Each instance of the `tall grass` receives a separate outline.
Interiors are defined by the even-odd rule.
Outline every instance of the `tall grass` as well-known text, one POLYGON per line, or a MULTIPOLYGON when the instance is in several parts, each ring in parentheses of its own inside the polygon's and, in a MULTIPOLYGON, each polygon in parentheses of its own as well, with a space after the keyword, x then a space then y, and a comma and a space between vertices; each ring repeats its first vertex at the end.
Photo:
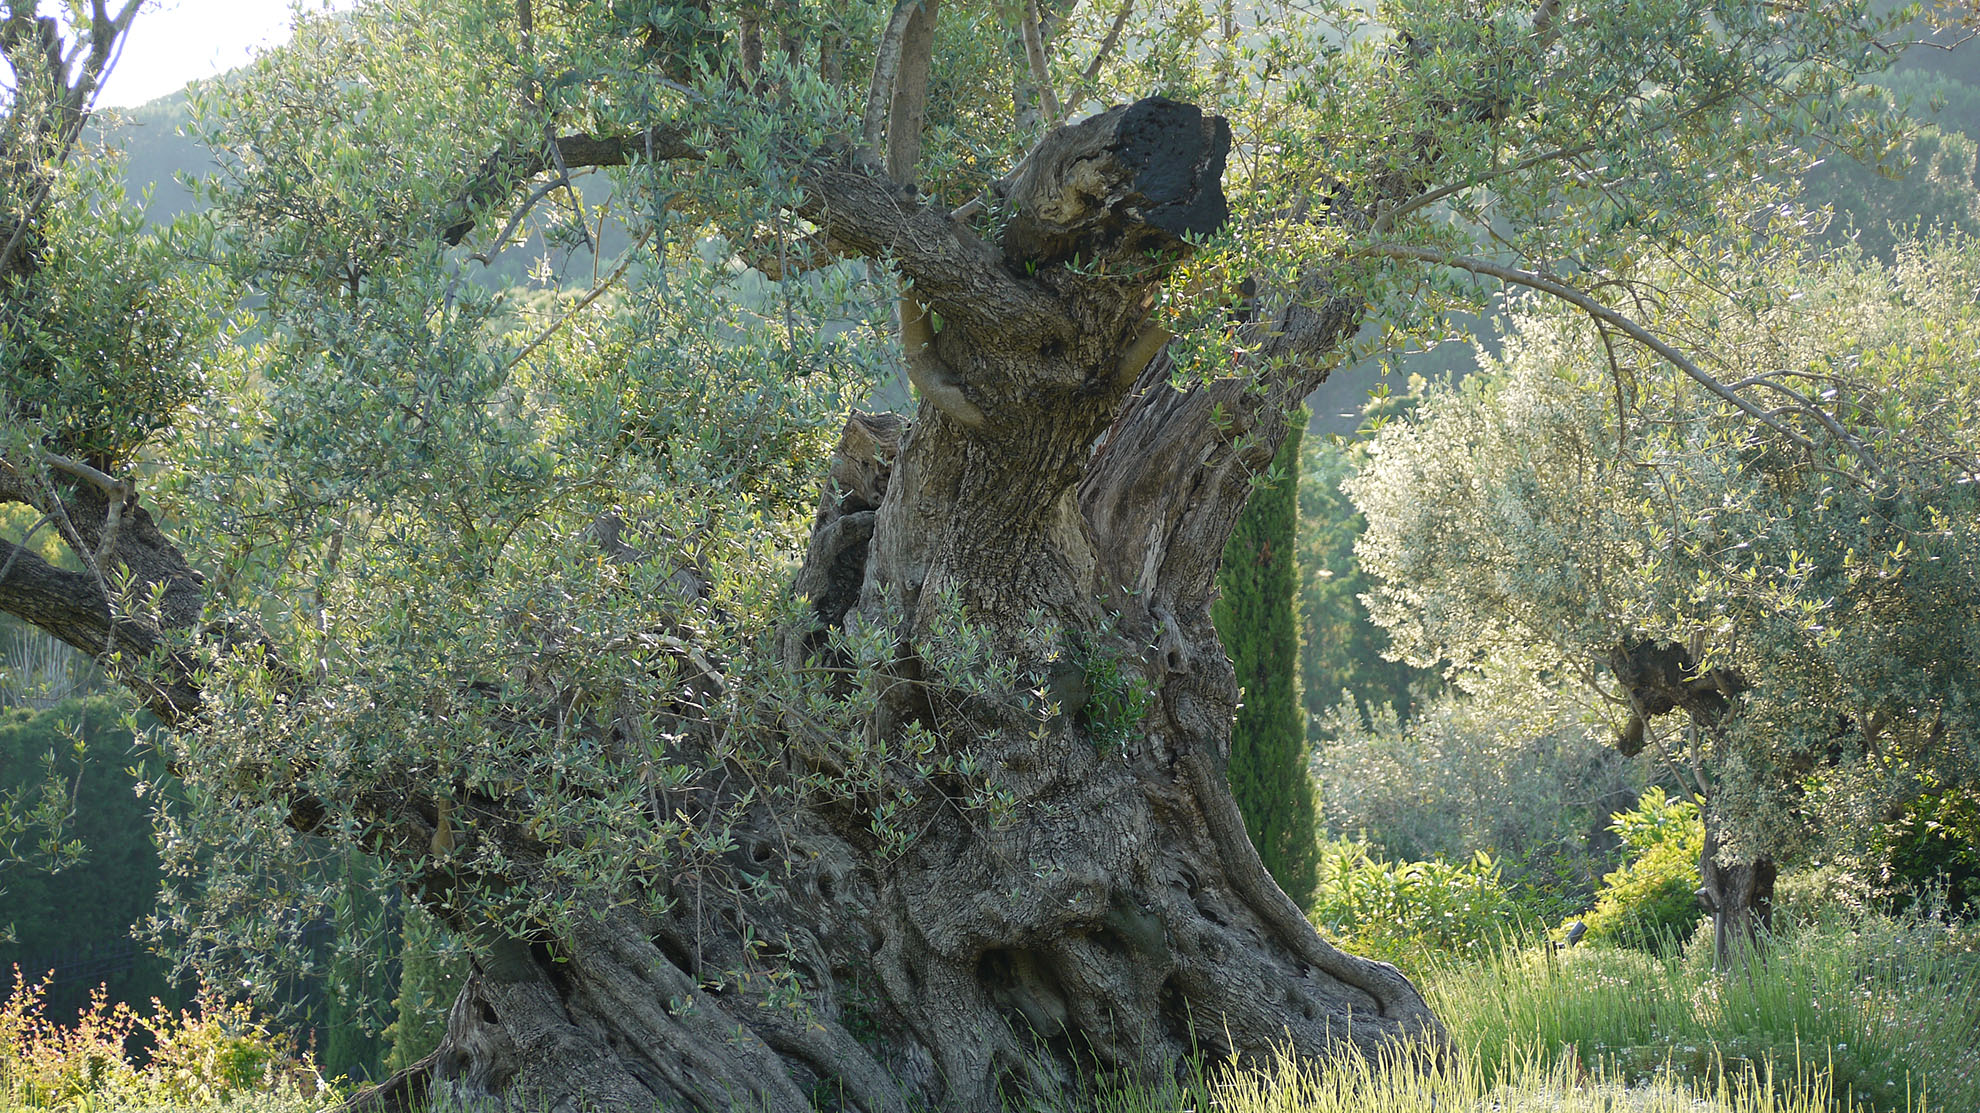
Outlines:
POLYGON ((1669 1075, 1638 1084, 1611 1075, 1587 1072, 1573 1054, 1549 1056, 1531 1052, 1496 1059, 1458 1052, 1431 1068, 1418 1056, 1401 1056, 1385 1061, 1345 1060, 1324 1069, 1283 1058, 1266 1071, 1214 1070, 1187 1087, 1116 1093, 1099 1104, 1096 1113, 1531 1113, 1831 1113, 1835 1104, 1824 1073, 1808 1068, 1782 1079, 1762 1070, 1723 1071, 1711 1084, 1669 1075))
POLYGON ((1744 971, 1722 975, 1711 972, 1702 952, 1664 958, 1621 949, 1507 949, 1481 962, 1446 970, 1429 980, 1428 995, 1460 1046, 1473 1049, 1490 1078, 1518 1071, 1525 1048, 1570 1056, 1585 1069, 1634 1084, 1677 1076, 1711 1085, 1749 1073, 1783 1077, 1817 1070, 1828 1079, 1835 1104, 1881 1110, 1980 1110, 1980 952, 1971 936, 1927 921, 1904 924, 1868 917, 1857 922, 1831 921, 1788 935, 1744 971))

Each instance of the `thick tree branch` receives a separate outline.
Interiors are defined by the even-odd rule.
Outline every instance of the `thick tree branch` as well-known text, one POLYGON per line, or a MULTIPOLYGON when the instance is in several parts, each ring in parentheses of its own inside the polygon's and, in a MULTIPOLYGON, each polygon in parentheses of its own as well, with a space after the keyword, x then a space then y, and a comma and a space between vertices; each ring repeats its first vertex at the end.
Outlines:
POLYGON ((674 124, 662 124, 621 136, 596 137, 584 132, 566 135, 528 149, 503 151, 489 157, 471 178, 439 236, 447 246, 457 246, 477 227, 480 212, 509 194, 518 184, 556 167, 565 173, 572 167, 609 167, 626 165, 635 158, 666 159, 700 159, 702 153, 687 141, 685 129, 674 124))
POLYGON ((816 167, 810 171, 799 214, 823 227, 833 242, 859 255, 894 260, 924 303, 937 307, 951 322, 980 321, 989 328, 1008 314, 1021 321, 1062 320, 1064 314, 1056 299, 1043 290, 1020 281, 1005 268, 1001 253, 944 213, 921 204, 909 188, 892 184, 873 172, 852 168, 816 167))
POLYGON ((92 574, 61 570, 34 553, 0 540, 0 566, 8 571, 0 583, 0 611, 33 625, 98 662, 121 683, 137 694, 148 710, 166 723, 182 723, 196 714, 201 704, 200 689, 188 660, 166 650, 163 634, 155 625, 116 615, 92 574))
MULTIPOLYGON (((886 137, 885 167, 888 178, 898 186, 912 188, 921 150, 935 25, 939 12, 939 0, 923 0, 914 10, 897 44, 886 137)), ((902 352, 909 380, 923 398, 966 426, 981 426, 986 416, 951 380, 935 352, 934 314, 912 291, 904 288, 897 300, 897 320, 902 352)))
POLYGON ((919 0, 901 38, 888 111, 885 166, 890 179, 903 186, 913 182, 921 151, 936 22, 939 14, 939 0, 919 0))
POLYGON ((131 492, 128 482, 118 479, 91 465, 59 454, 45 453, 41 457, 50 467, 89 482, 108 498, 119 499, 127 498, 131 492))

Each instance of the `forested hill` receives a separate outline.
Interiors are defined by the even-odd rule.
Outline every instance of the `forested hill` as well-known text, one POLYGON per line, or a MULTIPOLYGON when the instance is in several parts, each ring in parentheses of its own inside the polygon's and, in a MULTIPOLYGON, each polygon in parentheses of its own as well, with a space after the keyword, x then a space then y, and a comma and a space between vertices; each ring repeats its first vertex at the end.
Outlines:
POLYGON ((189 134, 190 102, 183 90, 132 109, 113 110, 99 115, 99 121, 107 124, 102 137, 112 146, 123 149, 126 162, 126 177, 132 197, 141 197, 149 190, 145 215, 154 222, 165 222, 195 206, 193 194, 183 183, 183 179, 208 173, 213 165, 204 147, 189 134))

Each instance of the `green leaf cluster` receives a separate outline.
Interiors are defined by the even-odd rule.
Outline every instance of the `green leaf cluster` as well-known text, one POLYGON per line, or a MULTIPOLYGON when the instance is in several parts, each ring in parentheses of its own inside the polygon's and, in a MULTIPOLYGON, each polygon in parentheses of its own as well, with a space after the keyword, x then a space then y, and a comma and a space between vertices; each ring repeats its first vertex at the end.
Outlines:
POLYGON ((114 161, 102 158, 82 161, 52 187, 37 240, 21 249, 33 253, 32 265, 0 283, 0 404, 11 416, 1 447, 31 435, 38 448, 113 469, 135 462, 143 448, 157 440, 203 392, 213 348, 223 334, 226 303, 213 270, 185 262, 200 247, 190 226, 162 232, 147 225, 140 206, 124 199, 114 161))
POLYGON ((1521 932, 1520 906, 1501 879, 1499 864, 1483 850, 1461 860, 1389 861, 1361 840, 1341 839, 1321 843, 1317 890, 1308 916, 1316 925, 1352 953, 1394 963, 1408 972, 1422 972, 1435 963, 1456 958, 1483 958, 1521 932))

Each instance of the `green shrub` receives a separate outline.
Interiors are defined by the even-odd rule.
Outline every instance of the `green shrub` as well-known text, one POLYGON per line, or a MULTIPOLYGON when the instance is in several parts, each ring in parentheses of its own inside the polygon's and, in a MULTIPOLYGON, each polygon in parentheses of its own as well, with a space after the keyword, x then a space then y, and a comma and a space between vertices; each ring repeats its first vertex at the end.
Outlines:
POLYGON ((1629 856, 1627 864, 1605 876, 1593 909, 1581 917, 1587 928, 1586 941, 1658 951, 1688 938, 1703 916, 1695 893, 1700 883, 1700 861, 1705 838, 1697 804, 1668 798, 1661 788, 1652 787, 1645 792, 1636 808, 1616 815, 1612 827, 1621 838, 1629 856))
POLYGON ((1890 879, 1893 884, 1892 903, 1900 911, 1923 899, 1928 905, 1935 896, 1954 914, 1971 916, 1980 912, 1980 788, 1960 787, 1925 794, 1903 805, 1896 820, 1888 825, 1890 879))
POLYGON ((308 1055, 298 1051, 292 1039, 274 1032, 245 1005, 202 991, 196 1010, 174 1012, 154 1001, 148 1018, 97 990, 72 1026, 54 1023, 46 1017, 45 984, 30 984, 16 970, 13 990, 0 1005, 0 1108, 30 1110, 196 1109, 229 1106, 246 1098, 256 1109, 299 1112, 333 1103, 339 1095, 321 1079, 308 1055), (134 1043, 149 1042, 148 1059, 140 1066, 132 1052, 134 1043))
POLYGON ((1491 853, 1514 891, 1542 888, 1558 893, 1564 903, 1550 919, 1587 907, 1603 876, 1620 861, 1609 828, 1613 811, 1634 804, 1644 787, 1640 770, 1582 721, 1582 712, 1559 692, 1542 693, 1509 710, 1509 701, 1445 691, 1419 701, 1407 721, 1393 708, 1344 698, 1314 724, 1322 738, 1313 763, 1327 832, 1363 837, 1392 859, 1458 861, 1481 849, 1491 853))
POLYGON ((1478 957, 1497 949, 1523 922, 1519 907, 1502 880, 1498 863, 1482 851, 1463 861, 1392 862, 1381 859, 1366 841, 1344 839, 1320 844, 1319 885, 1309 918, 1350 952, 1390 962, 1413 972, 1454 957, 1478 957))

